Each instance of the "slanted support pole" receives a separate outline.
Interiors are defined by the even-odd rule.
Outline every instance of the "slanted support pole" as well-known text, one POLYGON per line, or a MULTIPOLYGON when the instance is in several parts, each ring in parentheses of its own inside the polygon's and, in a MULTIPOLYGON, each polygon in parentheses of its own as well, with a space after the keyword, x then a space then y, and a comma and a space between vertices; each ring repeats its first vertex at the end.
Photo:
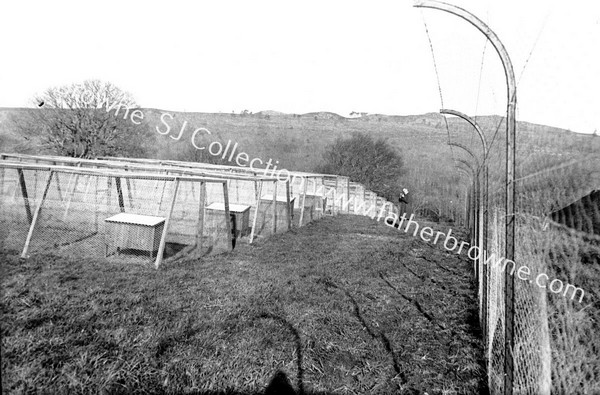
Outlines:
MULTIPOLYGON (((162 181, 162 188, 158 204, 155 214, 156 215, 158 216, 159 215, 162 204, 163 198, 164 198, 164 194, 166 187, 166 181, 162 181)), ((158 183, 158 180, 157 181, 158 183)))
MULTIPOLYGON (((65 192, 68 193, 68 191, 74 176, 74 180, 72 188, 67 200, 64 215, 62 221, 66 221, 72 200, 75 194, 77 186, 77 183, 79 179, 79 174, 75 174, 71 173, 65 192)), ((110 200, 110 192, 109 190, 107 205, 109 204, 110 200)), ((76 167, 81 167, 81 162, 77 162, 76 167)), ((110 177, 106 181, 110 183, 110 177)))
POLYGON ((223 182, 224 205, 225 217, 226 221, 227 243, 229 251, 233 250, 232 230, 231 225, 231 219, 229 207, 229 202, 228 181, 223 182))
POLYGON ((133 184, 129 178, 127 178, 126 181, 127 188, 128 192, 128 196, 130 205, 130 209, 132 209, 134 208, 133 203, 133 197, 132 184, 133 184))
POLYGON ((255 232, 256 232, 257 220, 260 204, 260 199, 262 191, 262 187, 263 181, 255 181, 255 192, 256 200, 255 209, 250 239, 249 243, 251 244, 254 240, 255 232))
POLYGON ((169 210, 168 214, 165 221, 163 231, 161 237, 159 248, 156 259, 155 264, 155 268, 158 269, 162 261, 163 256, 165 247, 166 237, 168 230, 170 221, 173 211, 177 196, 179 185, 179 178, 175 178, 172 199, 169 210))
POLYGON ((118 201, 121 213, 125 211, 124 205, 124 201, 122 189, 121 181, 120 177, 115 177, 115 182, 118 195, 118 201))
POLYGON ((305 207, 307 188, 307 184, 306 179, 303 183, 302 201, 301 204, 301 210, 299 222, 299 227, 303 226, 303 220, 305 211, 305 207))
POLYGON ((57 173, 56 172, 55 176, 57 187, 58 197, 59 201, 63 202, 62 201, 63 199, 62 195, 62 192, 60 187, 60 183, 59 174, 57 173))
POLYGON ((50 171, 45 186, 42 196, 35 210, 31 223, 27 236, 23 250, 21 256, 23 258, 27 258, 28 249, 32 238, 33 232, 39 216, 40 212, 48 191, 52 178, 54 171, 50 171))

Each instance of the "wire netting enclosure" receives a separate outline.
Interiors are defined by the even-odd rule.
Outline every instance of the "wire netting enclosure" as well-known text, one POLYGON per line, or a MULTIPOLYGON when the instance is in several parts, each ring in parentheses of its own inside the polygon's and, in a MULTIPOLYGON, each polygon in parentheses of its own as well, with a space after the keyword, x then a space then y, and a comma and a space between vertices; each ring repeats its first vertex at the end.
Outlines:
MULTIPOLYGON (((237 232, 237 241, 250 241, 257 237, 267 237, 272 234, 289 230, 291 225, 298 224, 301 216, 295 216, 296 199, 290 198, 290 212, 288 213, 285 203, 289 188, 287 182, 283 182, 272 177, 263 177, 245 174, 233 173, 228 169, 220 169, 211 168, 210 171, 191 163, 187 165, 183 162, 164 164, 156 160, 139 160, 128 162, 122 157, 118 161, 102 160, 95 160, 50 156, 37 156, 17 154, 2 154, 2 158, 6 160, 17 160, 24 163, 43 163, 51 165, 58 164, 80 168, 84 168, 155 173, 169 175, 221 178, 227 181, 229 203, 248 207, 237 207, 244 211, 249 208, 250 227, 254 232, 249 231, 237 232), (275 205, 272 200, 273 191, 276 191, 277 201, 275 205)), ((217 186, 208 184, 206 197, 207 215, 210 219, 216 215, 219 210, 223 210, 224 196, 217 186)), ((187 195, 192 191, 187 187, 181 192, 187 195)))
POLYGON ((350 185, 348 177, 296 172, 290 172, 290 178, 284 181, 251 173, 247 169, 234 171, 229 167, 182 162, 119 158, 98 160, 52 156, 1 154, 0 159, 0 188, 2 209, 0 241, 3 249, 17 251, 26 256, 31 253, 46 252, 82 257, 88 256, 160 263, 163 258, 169 260, 229 251, 239 242, 248 242, 305 225, 326 215, 335 215, 341 212, 371 216, 381 209, 385 214, 394 209, 392 204, 359 184, 350 185))
POLYGON ((6 230, 2 236, 2 245, 4 249, 21 250, 24 257, 31 253, 52 251, 62 255, 75 256, 111 257, 116 254, 120 259, 139 258, 158 264, 164 258, 169 259, 193 252, 199 255, 229 251, 232 247, 232 235, 229 214, 224 211, 221 216, 204 216, 205 201, 217 195, 227 196, 226 180, 191 177, 181 177, 153 174, 32 165, 0 161, 2 204, 2 228, 6 230))
MULTIPOLYGON (((221 166, 198 163, 175 161, 162 161, 147 159, 128 160, 127 158, 105 158, 96 162, 136 166, 131 163, 141 164, 150 168, 170 173, 192 174, 196 175, 220 177, 227 180, 230 203, 239 205, 248 206, 252 232, 245 231, 241 239, 251 241, 256 237, 267 237, 273 234, 289 230, 296 220, 294 209, 296 202, 291 196, 289 200, 290 210, 287 209, 289 190, 289 181, 282 181, 276 178, 259 175, 254 172, 245 172, 229 166, 221 166), (275 202, 272 198, 275 193, 275 202)), ((224 202, 216 195, 215 199, 209 201, 208 204, 224 202)), ((246 210, 244 206, 239 209, 246 210)))
MULTIPOLYGON (((503 100, 498 105, 498 113, 505 112, 506 117, 488 116, 476 119, 480 97, 496 98, 495 88, 484 93, 481 82, 484 69, 485 45, 481 59, 478 91, 475 100, 475 113, 471 117, 445 106, 462 87, 442 92, 443 84, 473 78, 469 75, 443 76, 445 62, 456 62, 433 46, 448 34, 424 23, 438 86, 442 114, 455 116, 460 119, 443 117, 440 122, 448 145, 448 170, 438 174, 438 179, 422 177, 413 181, 428 192, 418 211, 466 224, 469 231, 470 256, 478 287, 480 324, 484 338, 489 391, 494 394, 600 393, 599 269, 600 211, 600 138, 517 121, 517 87, 530 58, 525 60, 521 70, 514 69, 508 52, 498 37, 486 23, 463 8, 437 1, 419 1, 414 4, 417 8, 439 10, 458 17, 484 34, 487 48, 493 47, 493 57, 502 64, 506 86, 502 85, 503 100), (465 206, 464 214, 457 210, 456 200, 465 206)), ((443 158, 439 156, 420 168, 418 174, 429 174, 422 169, 443 158)), ((459 33, 453 39, 452 45, 467 38, 459 33)))
POLYGON ((488 151, 486 156, 475 138, 471 138, 472 131, 457 122, 449 123, 457 131, 451 139, 469 149, 480 159, 475 165, 463 158, 460 150, 454 151, 458 173, 457 186, 467 180, 466 209, 464 215, 457 211, 459 222, 465 221, 469 229, 470 244, 482 252, 472 251, 474 274, 478 284, 480 321, 486 346, 486 361, 490 392, 495 394, 507 391, 517 394, 600 393, 600 306, 598 302, 600 275, 600 140, 591 138, 584 149, 567 147, 553 152, 538 150, 537 146, 550 146, 558 144, 554 137, 529 133, 518 136, 517 161, 514 184, 516 191, 514 213, 507 216, 506 136, 503 130, 505 119, 500 119, 496 125, 481 125, 488 140, 488 151), (506 256, 508 240, 514 245, 514 257, 511 261, 506 256), (514 238, 506 229, 511 217, 515 224, 514 238), (507 371, 512 373, 512 388, 507 387, 507 371), (514 291, 510 293, 507 285, 511 285, 514 291))
MULTIPOLYGON (((364 193, 356 194, 353 200, 347 190, 351 183, 348 177, 343 176, 292 171, 288 171, 289 176, 291 195, 296 198, 295 208, 300 211, 294 213, 294 217, 302 218, 301 226, 315 219, 319 219, 324 215, 333 215, 342 211, 354 213, 352 209, 355 203, 364 201, 366 188, 360 184, 354 183, 364 193), (301 212, 302 206, 302 195, 306 195, 304 206, 305 210, 305 216, 301 212)), ((160 161, 156 160, 104 157, 99 159, 112 161, 116 160, 143 163, 159 163, 163 165, 192 167, 217 172, 222 172, 242 174, 249 174, 255 176, 265 176, 264 172, 249 168, 177 161, 160 161)))
POLYGON ((301 174, 302 178, 300 178, 296 181, 296 185, 292 185, 294 191, 297 197, 301 211, 300 215, 303 219, 302 223, 304 224, 314 220, 322 218, 326 214, 332 215, 334 214, 328 206, 330 206, 335 196, 335 192, 325 185, 323 176, 312 174, 301 174))
POLYGON ((273 226, 262 223, 270 222, 274 211, 271 203, 275 181, 277 185, 277 224, 275 228, 278 232, 287 230, 287 208, 281 207, 287 192, 290 196, 290 221, 293 226, 302 226, 325 215, 333 215, 343 212, 354 214, 362 214, 362 208, 377 204, 384 204, 376 199, 376 195, 356 182, 354 188, 362 191, 351 196, 349 192, 350 182, 348 177, 313 173, 288 171, 289 177, 285 179, 264 176, 264 172, 241 167, 214 165, 202 163, 152 159, 104 157, 97 160, 90 160, 52 156, 37 156, 18 154, 2 154, 3 158, 28 162, 99 168, 125 168, 136 171, 165 172, 169 174, 177 174, 220 177, 227 179, 230 191, 230 202, 238 204, 251 205, 251 215, 253 219, 256 203, 257 181, 269 181, 261 185, 261 205, 264 209, 259 212, 259 220, 256 235, 266 236, 274 230, 273 226), (356 203, 361 210, 353 210, 356 203))
POLYGON ((352 182, 350 184, 350 195, 348 207, 348 211, 352 213, 355 211, 356 205, 363 201, 365 194, 365 188, 361 184, 352 182))

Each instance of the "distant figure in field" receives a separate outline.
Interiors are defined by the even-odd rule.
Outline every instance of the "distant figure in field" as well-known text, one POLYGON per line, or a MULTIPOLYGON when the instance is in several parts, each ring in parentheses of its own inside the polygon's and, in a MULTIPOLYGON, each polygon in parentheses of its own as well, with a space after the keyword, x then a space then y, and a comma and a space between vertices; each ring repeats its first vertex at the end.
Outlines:
MULTIPOLYGON (((403 215, 401 214, 405 212, 406 212, 406 207, 409 203, 409 200, 408 195, 409 191, 405 188, 403 188, 398 199, 399 204, 398 208, 399 216, 403 215)), ((394 221, 387 219, 387 223, 391 225, 394 221)), ((395 228, 399 226, 397 222, 394 224, 395 228)))
POLYGON ((400 194, 399 201, 400 203, 409 204, 408 200, 408 196, 407 196, 409 192, 408 191, 406 188, 403 188, 401 193, 400 194))

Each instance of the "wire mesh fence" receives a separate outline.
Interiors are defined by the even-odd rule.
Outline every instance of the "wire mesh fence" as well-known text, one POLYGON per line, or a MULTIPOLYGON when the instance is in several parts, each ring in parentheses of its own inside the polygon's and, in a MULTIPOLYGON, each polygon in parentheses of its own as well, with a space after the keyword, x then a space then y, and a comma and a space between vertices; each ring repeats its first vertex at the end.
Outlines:
MULTIPOLYGON (((255 232, 251 236, 266 237, 273 233, 289 230, 288 225, 288 216, 291 225, 293 221, 294 213, 293 208, 288 215, 286 208, 279 207, 286 201, 287 184, 271 177, 257 177, 235 174, 228 171, 219 172, 214 170, 208 171, 190 166, 182 167, 176 167, 172 165, 157 166, 155 161, 128 163, 123 160, 118 162, 79 159, 75 158, 34 156, 11 154, 3 154, 5 160, 18 160, 23 163, 32 163, 59 164, 81 168, 88 168, 123 171, 130 171, 171 175, 209 177, 221 177, 227 180, 229 201, 244 213, 243 217, 250 216, 255 224, 255 232), (277 193, 277 209, 273 210, 274 204, 266 198, 273 195, 275 189, 277 193), (258 206, 258 215, 255 214, 258 206)), ((217 210, 223 210, 224 197, 222 193, 218 193, 220 187, 209 184, 206 197, 209 217, 217 210)), ((181 194, 188 195, 193 192, 192 188, 184 185, 181 194)), ((250 236, 250 232, 245 231, 241 233, 237 232, 240 237, 250 236)), ((290 204, 295 203, 293 199, 290 204)))
MULTIPOLYGON (((470 242, 484 252, 472 261, 478 285, 480 317, 485 343, 490 393, 540 394, 561 393, 600 393, 600 345, 598 287, 600 277, 600 193, 594 190, 600 189, 600 145, 597 139, 589 138, 590 144, 585 149, 566 147, 550 152, 537 148, 559 144, 557 140, 528 133, 519 137, 517 148, 517 165, 515 177, 516 198, 514 214, 507 217, 506 194, 506 137, 502 121, 494 128, 487 128, 487 137, 493 142, 485 163, 488 167, 489 187, 484 186, 485 167, 469 169, 459 164, 469 181, 468 204, 464 215, 470 231, 470 242), (507 218, 515 220, 514 258, 507 261, 507 218), (507 285, 512 283, 514 294, 509 293, 507 285)), ((452 138, 468 143, 466 132, 452 138)), ((472 141, 469 147, 476 151, 476 146, 472 141)))
MULTIPOLYGON (((337 214, 349 205, 341 197, 348 198, 348 178, 302 173, 285 181, 270 177, 261 177, 213 167, 208 171, 200 167, 157 164, 156 161, 94 160, 49 156, 2 154, 0 164, 0 187, 2 215, 1 247, 24 255, 49 251, 70 256, 85 257, 105 257, 110 259, 154 261, 157 266, 164 258, 168 261, 182 257, 198 256, 229 251, 238 243, 262 238, 300 226, 327 215, 337 214)), ((362 202, 385 208, 387 202, 362 187, 362 202)))
MULTIPOLYGON (((444 11, 465 20, 485 35, 486 44, 492 44, 501 61, 506 79, 506 117, 486 117, 479 126, 476 120, 451 109, 439 112, 462 117, 442 120, 447 140, 452 169, 435 179, 426 170, 426 165, 415 165, 419 175, 430 175, 415 179, 414 184, 424 191, 418 212, 441 220, 449 213, 468 226, 470 246, 477 246, 472 258, 478 289, 480 321, 485 341, 489 390, 493 394, 527 394, 600 393, 600 333, 598 326, 598 288, 600 217, 600 138, 514 121, 517 109, 516 91, 534 48, 530 52, 517 79, 509 55, 501 41, 485 22, 466 10, 445 2, 415 2, 415 7, 444 11), (464 187, 465 209, 462 213, 444 201, 461 196, 464 187)), ((430 27, 422 16, 430 49, 442 107, 450 100, 443 93, 457 94, 459 88, 443 92, 442 86, 455 81, 462 85, 471 75, 443 76, 446 61, 456 62, 438 49, 441 36, 436 36, 435 25, 430 27)), ((482 85, 486 49, 484 45, 474 113, 483 94, 482 85)), ((456 35, 452 45, 465 39, 456 35)), ((495 102, 496 95, 493 87, 489 93, 495 102)))
MULTIPOLYGON (((515 350, 515 361, 519 374, 515 383, 515 392, 524 393, 574 393, 600 393, 600 333, 598 323, 600 305, 598 300, 600 237, 598 230, 600 223, 598 192, 592 191, 600 187, 597 182, 600 171, 600 145, 592 141, 588 152, 566 148, 556 155, 541 152, 520 150, 522 161, 517 181, 521 192, 517 207, 518 248, 516 258, 531 267, 533 284, 518 281, 520 293, 514 297, 522 308, 516 311, 516 331, 523 345, 515 350)), ((529 141, 524 141, 524 149, 529 141)))
POLYGON ((180 253, 194 251, 200 255, 231 250, 231 224, 224 211, 219 215, 204 217, 200 215, 211 196, 224 196, 227 192, 225 180, 167 176, 155 174, 123 172, 11 163, 0 162, 2 177, 2 226, 11 231, 2 237, 4 249, 21 250, 24 257, 31 253, 52 251, 69 256, 108 257, 116 253, 120 259, 144 257, 158 264, 164 258, 174 258, 180 253), (206 187, 217 184, 220 188, 220 193, 206 187))
MULTIPOLYGON (((250 168, 216 165, 202 163, 152 159, 103 157, 95 160, 54 156, 38 156, 19 154, 2 154, 4 159, 35 163, 56 164, 83 167, 115 169, 128 169, 134 171, 159 172, 167 174, 179 174, 227 178, 230 189, 230 201, 237 204, 252 205, 252 216, 256 202, 257 181, 276 181, 278 205, 281 205, 286 193, 290 193, 290 204, 292 208, 290 214, 292 226, 302 226, 311 221, 321 218, 325 215, 334 215, 344 212, 352 214, 362 214, 363 207, 380 206, 386 203, 392 208, 392 203, 381 199, 377 200, 377 195, 356 182, 354 195, 350 193, 350 182, 349 177, 290 171, 286 171, 287 178, 264 176, 265 172, 250 168), (353 209, 356 204, 359 210, 353 209)), ((272 196, 273 183, 264 183, 261 195, 263 208, 273 205, 268 201, 272 196)), ((278 217, 277 229, 285 230, 287 226, 287 217, 284 210, 278 217)), ((261 229, 272 229, 269 225, 261 229)), ((267 213, 274 212, 271 207, 267 213)), ((266 214, 261 212, 264 218, 266 214)))

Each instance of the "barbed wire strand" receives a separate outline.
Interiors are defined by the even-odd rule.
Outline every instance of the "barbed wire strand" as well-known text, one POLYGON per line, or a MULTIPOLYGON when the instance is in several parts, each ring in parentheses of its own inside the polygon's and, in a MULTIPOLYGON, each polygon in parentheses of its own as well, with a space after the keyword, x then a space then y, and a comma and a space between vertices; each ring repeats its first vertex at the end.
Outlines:
MULTIPOLYGON (((556 3, 554 1, 550 10, 545 14, 544 20, 530 51, 521 71, 518 81, 516 83, 517 90, 519 86, 524 73, 535 50, 544 30, 548 20, 550 16, 554 10, 556 3)), ((489 151, 493 145, 500 127, 505 118, 504 116, 500 121, 491 141, 488 147, 489 151)), ((513 96, 512 100, 514 100, 513 96)))
MULTIPOLYGON (((425 29, 429 44, 433 62, 438 88, 440 99, 441 108, 444 108, 443 95, 442 90, 439 73, 435 56, 434 48, 432 42, 428 27, 425 18, 423 11, 421 9, 421 15, 425 29)), ((443 117, 448 139, 448 143, 450 143, 451 139, 450 135, 449 126, 446 116, 441 116, 443 117)), ((453 163, 455 159, 453 147, 449 145, 453 161, 453 163)), ((455 166, 456 169, 456 163, 455 166)))

